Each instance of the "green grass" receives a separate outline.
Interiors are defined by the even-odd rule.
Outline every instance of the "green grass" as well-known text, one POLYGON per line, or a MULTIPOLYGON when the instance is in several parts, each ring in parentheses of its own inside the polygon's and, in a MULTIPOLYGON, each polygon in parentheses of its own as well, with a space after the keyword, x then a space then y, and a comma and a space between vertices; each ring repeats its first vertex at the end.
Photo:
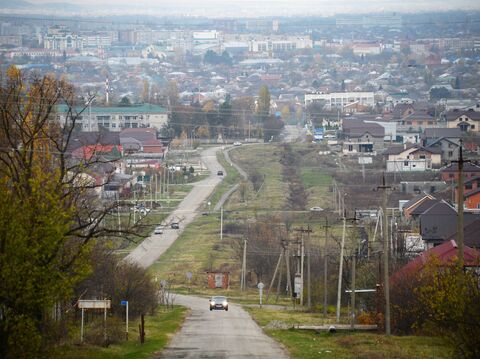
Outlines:
POLYGON ((187 309, 176 305, 173 310, 164 312, 160 310, 155 316, 147 316, 145 319, 145 326, 146 340, 143 345, 139 343, 138 336, 138 320, 133 321, 129 329, 129 341, 121 344, 112 345, 107 348, 99 347, 88 345, 67 345, 58 347, 51 358, 74 359, 113 359, 117 358, 132 359, 150 358, 152 354, 159 353, 168 343, 173 334, 178 331, 185 318, 187 313, 187 309))
POLYGON ((213 269, 230 271, 237 261, 232 258, 233 254, 230 242, 226 239, 221 242, 219 232, 220 226, 218 214, 211 214, 208 216, 201 216, 195 222, 188 226, 182 234, 162 256, 149 268, 154 275, 161 279, 168 279, 172 284, 185 286, 189 284, 186 278, 186 272, 192 272, 193 276, 191 283, 193 286, 206 287, 206 276, 205 271, 213 269))
POLYGON ((275 330, 267 329, 266 332, 269 336, 285 345, 293 358, 300 358, 304 359, 315 358, 330 358, 341 359, 360 358, 371 359, 392 358, 403 359, 420 358, 425 359, 429 358, 442 359, 453 358, 452 350, 444 344, 440 338, 413 336, 404 336, 406 337, 393 336, 387 337, 383 335, 371 333, 357 333, 345 332, 332 334, 326 333, 318 333, 314 331, 306 330, 296 330, 292 329, 284 330, 275 330))
MULTIPOLYGON (((440 338, 419 336, 393 336, 387 337, 383 334, 360 332, 338 332, 334 334, 323 332, 318 333, 312 330, 278 329, 263 328, 267 334, 284 345, 289 351, 293 358, 336 358, 340 359, 355 358, 397 358, 401 359, 420 358, 453 358, 453 351, 440 338)), ((308 325, 320 325, 334 322, 334 317, 330 316, 326 319, 319 313, 311 313, 302 311, 284 310, 275 310, 264 308, 246 308, 255 320, 261 327, 265 327, 273 320, 280 321, 292 327, 297 324, 308 325)))

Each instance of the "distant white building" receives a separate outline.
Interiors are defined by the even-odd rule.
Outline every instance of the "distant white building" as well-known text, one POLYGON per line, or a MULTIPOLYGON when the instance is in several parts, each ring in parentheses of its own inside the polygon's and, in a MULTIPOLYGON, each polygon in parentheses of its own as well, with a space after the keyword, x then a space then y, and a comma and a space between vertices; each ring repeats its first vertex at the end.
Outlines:
MULTIPOLYGON (((82 131, 87 132, 97 131, 101 128, 115 132, 119 132, 126 128, 151 128, 160 129, 168 122, 168 113, 166 109, 158 105, 142 104, 143 105, 108 107, 97 107, 75 108, 74 113, 80 113, 76 120, 78 128, 82 131)), ((58 118, 64 121, 68 108, 63 105, 57 107, 58 118)))
POLYGON ((50 50, 79 50, 83 49, 84 42, 84 38, 78 35, 71 32, 65 27, 54 26, 48 29, 48 33, 44 35, 43 40, 44 48, 50 50))
POLYGON ((305 94, 305 106, 309 105, 316 102, 324 102, 327 110, 338 109, 343 109, 346 105, 357 102, 361 105, 366 106, 372 107, 375 105, 374 94, 373 92, 337 92, 333 93, 309 93, 305 94))
POLYGON ((276 36, 272 37, 269 37, 257 39, 251 39, 249 42, 249 52, 277 52, 290 51, 300 49, 313 48, 313 42, 310 38, 306 37, 286 36, 276 36))

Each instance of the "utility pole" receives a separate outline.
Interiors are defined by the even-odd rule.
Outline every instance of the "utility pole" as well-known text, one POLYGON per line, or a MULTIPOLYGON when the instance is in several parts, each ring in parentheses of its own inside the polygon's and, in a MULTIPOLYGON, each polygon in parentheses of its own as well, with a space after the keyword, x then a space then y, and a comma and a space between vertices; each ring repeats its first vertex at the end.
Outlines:
POLYGON ((387 203, 387 191, 391 190, 391 186, 387 186, 386 183, 385 174, 383 174, 383 181, 382 186, 378 186, 376 190, 382 190, 382 213, 384 217, 383 220, 383 251, 384 273, 384 285, 385 307, 385 333, 388 337, 391 333, 391 331, 390 324, 391 326, 390 315, 390 303, 389 280, 389 263, 388 232, 387 203))
POLYGON ((357 234, 357 223, 358 219, 356 217, 356 210, 353 218, 352 219, 354 228, 353 237, 355 244, 353 253, 352 258, 351 284, 351 306, 352 310, 351 323, 351 329, 354 330, 354 328, 356 317, 356 267, 357 255, 358 239, 356 238, 357 234))
POLYGON ((292 284, 291 277, 289 259, 290 255, 288 245, 288 241, 287 243, 287 247, 285 250, 286 269, 287 271, 287 284, 286 289, 289 294, 290 297, 292 297, 291 282, 292 284))
POLYGON ((337 297, 336 318, 336 322, 339 323, 340 317, 341 295, 342 281, 343 269, 343 265, 344 247, 345 243, 346 221, 346 215, 344 212, 343 219, 343 227, 340 254, 339 272, 338 279, 337 297))
POLYGON ((246 253, 247 243, 247 239, 244 239, 243 258, 242 263, 241 282, 241 291, 243 291, 247 288, 245 288, 246 278, 246 253))
MULTIPOLYGON (((304 306, 303 305, 304 299, 303 293, 304 281, 304 268, 305 246, 303 233, 307 233, 308 237, 312 231, 308 225, 307 229, 302 228, 293 230, 301 233, 300 248, 300 275, 302 286, 300 293, 300 305, 304 306)), ((309 304, 311 304, 310 285, 310 261, 307 257, 307 262, 308 266, 307 273, 308 278, 307 287, 307 295, 309 304)), ((309 258, 309 253, 308 256, 309 258)))
POLYGON ((328 225, 328 219, 326 216, 325 221, 325 226, 324 224, 325 233, 324 254, 324 296, 323 315, 325 319, 327 315, 328 297, 328 248, 327 244, 328 240, 328 230, 331 226, 328 225))
POLYGON ((457 241, 456 241, 458 253, 459 265, 463 268, 464 260, 464 191, 463 170, 463 166, 465 162, 471 162, 463 159, 463 145, 462 140, 460 140, 459 157, 457 161, 451 161, 458 164, 457 197, 457 241))
POLYGON ((273 276, 271 280, 269 288, 268 287, 265 303, 269 302, 268 301, 269 295, 272 287, 274 283, 277 273, 280 267, 282 258, 284 253, 284 248, 282 247, 276 266, 273 276))
POLYGON ((220 224, 220 239, 222 242, 223 238, 223 206, 221 207, 220 224))

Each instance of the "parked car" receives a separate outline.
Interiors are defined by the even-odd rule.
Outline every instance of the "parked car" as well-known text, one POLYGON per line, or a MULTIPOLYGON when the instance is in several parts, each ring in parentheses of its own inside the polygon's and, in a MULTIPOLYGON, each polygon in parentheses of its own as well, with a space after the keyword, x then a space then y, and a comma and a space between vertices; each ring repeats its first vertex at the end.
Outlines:
POLYGON ((315 212, 323 211, 323 208, 316 206, 311 208, 310 207, 310 211, 317 211, 315 212))
POLYGON ((217 175, 219 176, 223 176, 224 174, 222 170, 218 170, 220 171, 217 171, 217 175))
POLYGON ((172 222, 170 225, 171 228, 174 229, 179 229, 180 227, 179 228, 179 223, 177 222, 172 222))
POLYGON ((136 213, 140 213, 141 215, 145 215, 149 213, 152 210, 149 208, 144 207, 146 206, 140 205, 136 205, 131 209, 136 213))
POLYGON ((210 299, 209 303, 210 307, 210 311, 215 310, 223 310, 228 311, 228 301, 226 297, 224 296, 214 296, 210 299))
POLYGON ((154 234, 163 234, 163 228, 161 226, 157 226, 154 231, 154 234))
POLYGON ((241 146, 242 144, 243 143, 236 141, 238 142, 234 142, 233 145, 236 146, 241 146))

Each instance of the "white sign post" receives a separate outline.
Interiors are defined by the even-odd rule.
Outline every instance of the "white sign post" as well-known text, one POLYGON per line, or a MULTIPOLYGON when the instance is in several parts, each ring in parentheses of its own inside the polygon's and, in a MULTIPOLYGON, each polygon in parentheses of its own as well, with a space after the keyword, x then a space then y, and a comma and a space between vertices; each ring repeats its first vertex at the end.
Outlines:
POLYGON ((262 305, 262 298, 264 285, 261 281, 260 283, 258 283, 257 287, 259 290, 259 296, 260 308, 262 305))
POLYGON ((104 329, 105 341, 106 339, 106 313, 107 309, 110 309, 111 305, 111 301, 109 300, 79 300, 78 303, 78 308, 82 310, 81 319, 81 341, 83 344, 84 334, 84 310, 87 309, 104 309, 104 329))

